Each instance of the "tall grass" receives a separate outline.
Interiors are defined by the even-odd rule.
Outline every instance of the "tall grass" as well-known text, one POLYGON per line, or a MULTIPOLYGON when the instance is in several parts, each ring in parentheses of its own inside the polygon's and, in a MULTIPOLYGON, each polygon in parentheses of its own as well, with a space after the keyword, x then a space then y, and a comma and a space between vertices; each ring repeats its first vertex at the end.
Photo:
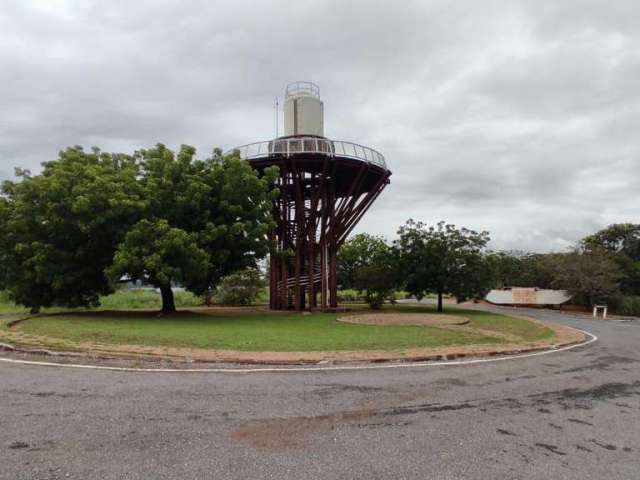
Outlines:
POLYGON ((620 300, 620 304, 616 309, 617 313, 624 315, 635 316, 640 316, 640 296, 625 296, 620 300))
POLYGON ((26 313, 28 313, 28 309, 24 307, 18 306, 12 301, 11 301, 7 292, 5 291, 0 291, 0 314, 26 313))
MULTIPOLYGON (((110 295, 102 297, 98 309, 103 310, 151 309, 160 309, 162 304, 161 297, 159 293, 151 289, 122 289, 110 295)), ((202 299, 189 292, 183 291, 174 291, 176 307, 181 308, 185 308, 199 306, 203 304, 202 299)), ((0 314, 17 314, 28 313, 29 309, 16 304, 10 300, 6 291, 0 291, 0 314)), ((43 313, 63 310, 66 311, 75 309, 67 309, 54 308, 50 309, 44 309, 43 313)))
MULTIPOLYGON (((338 301, 344 303, 362 303, 366 302, 366 300, 364 292, 354 289, 342 289, 337 292, 338 297, 338 301)), ((408 296, 407 292, 400 290, 394 291, 394 296, 395 300, 406 299, 408 296)))
MULTIPOLYGON (((100 308, 107 310, 134 309, 160 309, 162 305, 160 293, 152 289, 124 289, 118 291, 111 295, 100 298, 100 308)), ((199 306, 203 304, 203 300, 189 292, 180 290, 174 291, 174 295, 176 307, 181 308, 199 306)))

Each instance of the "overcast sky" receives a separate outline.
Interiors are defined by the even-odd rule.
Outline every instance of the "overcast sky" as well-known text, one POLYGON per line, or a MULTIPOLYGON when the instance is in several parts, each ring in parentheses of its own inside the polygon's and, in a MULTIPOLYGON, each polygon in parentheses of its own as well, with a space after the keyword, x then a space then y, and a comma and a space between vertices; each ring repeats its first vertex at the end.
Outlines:
POLYGON ((175 149, 182 143, 194 144, 203 158, 217 145, 225 149, 274 136, 274 99, 291 80, 310 80, 319 83, 324 104, 326 136, 361 143, 383 152, 393 173, 392 181, 357 229, 393 238, 399 225, 410 217, 432 223, 442 219, 465 227, 490 230, 493 248, 543 251, 564 249, 584 235, 613 222, 640 220, 640 1, 458 1, 228 1, 5 1, 0 2, 0 178, 9 178, 16 166, 38 171, 40 161, 56 158, 58 150, 68 145, 99 146, 104 150, 128 152, 162 142, 175 149))

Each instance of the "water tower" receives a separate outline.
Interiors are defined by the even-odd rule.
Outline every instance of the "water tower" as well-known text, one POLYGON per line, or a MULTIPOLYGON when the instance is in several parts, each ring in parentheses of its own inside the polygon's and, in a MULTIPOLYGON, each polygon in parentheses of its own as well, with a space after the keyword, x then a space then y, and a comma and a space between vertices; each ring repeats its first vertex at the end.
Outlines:
POLYGON ((291 309, 299 310, 320 308, 325 309, 337 307, 337 252, 357 223, 389 182, 390 173, 382 154, 370 148, 351 142, 331 140, 324 136, 324 107, 318 86, 309 82, 294 82, 286 86, 284 108, 284 135, 271 140, 244 145, 235 149, 258 170, 275 165, 281 170, 278 185, 281 194, 274 204, 273 213, 277 226, 271 234, 272 248, 270 259, 270 308, 278 310, 291 309))

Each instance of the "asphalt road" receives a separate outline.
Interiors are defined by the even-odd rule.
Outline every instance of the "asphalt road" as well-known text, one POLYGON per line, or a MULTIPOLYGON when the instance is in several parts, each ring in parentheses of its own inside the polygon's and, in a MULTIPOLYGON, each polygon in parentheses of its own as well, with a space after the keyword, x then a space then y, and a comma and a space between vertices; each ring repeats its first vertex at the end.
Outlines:
POLYGON ((482 364, 336 372, 223 374, 209 373, 138 373, 0 364, 0 479, 19 479, 383 479, 640 479, 640 321, 627 323, 584 320, 537 311, 533 314, 592 331, 600 341, 567 352, 482 364))

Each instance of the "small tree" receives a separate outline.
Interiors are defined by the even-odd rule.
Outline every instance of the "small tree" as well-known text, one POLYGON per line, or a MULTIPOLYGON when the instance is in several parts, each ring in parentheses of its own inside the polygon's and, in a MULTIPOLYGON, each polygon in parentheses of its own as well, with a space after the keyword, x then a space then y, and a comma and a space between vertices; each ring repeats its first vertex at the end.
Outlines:
POLYGON ((364 233, 360 233, 351 238, 343 244, 338 252, 337 260, 338 268, 338 281, 341 288, 347 289, 355 287, 356 271, 365 266, 371 265, 373 260, 388 253, 389 247, 384 238, 364 233))
POLYGON ((217 288, 216 296, 216 300, 223 305, 249 305, 255 302, 265 285, 264 279, 261 272, 255 268, 249 268, 224 277, 217 288))
POLYGON ((354 278, 354 287, 365 292, 365 299, 372 309, 380 309, 386 299, 393 299, 396 281, 396 273, 393 265, 382 262, 372 264, 360 267, 355 271, 354 278))
POLYGON ((460 300, 480 293, 484 288, 482 255, 490 236, 486 232, 477 232, 463 228, 459 229, 454 226, 440 222, 435 226, 428 227, 423 223, 410 220, 398 230, 399 236, 396 246, 399 253, 400 267, 407 291, 419 299, 430 293, 437 293, 437 312, 443 312, 443 294, 450 293, 460 300))
POLYGON ((396 284, 397 262, 393 250, 382 237, 378 237, 367 234, 358 234, 343 245, 338 254, 338 271, 341 287, 353 288, 362 291, 368 304, 375 309, 379 309, 386 299, 393 299, 396 284))
POLYGON ((361 266, 357 268, 354 274, 354 286, 358 289, 365 292, 365 299, 371 308, 378 309, 381 307, 385 300, 395 301, 395 290, 398 284, 398 269, 397 256, 392 248, 385 243, 385 248, 378 248, 376 252, 369 258, 367 264, 361 266))

